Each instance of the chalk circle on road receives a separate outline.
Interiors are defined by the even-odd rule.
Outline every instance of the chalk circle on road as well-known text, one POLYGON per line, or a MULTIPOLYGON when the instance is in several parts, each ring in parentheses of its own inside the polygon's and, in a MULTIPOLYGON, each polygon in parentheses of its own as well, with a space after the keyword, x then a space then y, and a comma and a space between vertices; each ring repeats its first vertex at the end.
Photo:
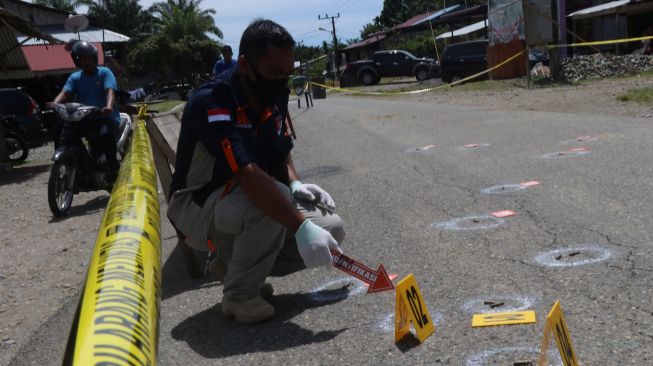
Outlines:
POLYGON ((568 151, 564 151, 552 153, 548 153, 541 156, 542 159, 560 159, 578 157, 589 155, 591 152, 588 150, 566 150, 568 151))
POLYGON ((525 296, 507 295, 501 296, 489 296, 481 298, 477 298, 466 301, 461 307, 465 311, 472 314, 481 314, 503 312, 510 312, 526 310, 532 308, 535 302, 533 298, 525 296))
POLYGON ((479 215, 475 216, 471 216, 454 219, 442 222, 436 222, 430 225, 433 227, 444 230, 458 231, 485 230, 493 229, 505 223, 505 220, 488 215, 479 215))
POLYGON ((573 267, 591 264, 607 260, 614 254, 611 250, 595 245, 583 245, 581 246, 557 249, 541 252, 534 257, 534 262, 542 266, 549 267, 573 267))
POLYGON ((502 185, 497 185, 485 188, 481 190, 481 193, 486 194, 504 194, 517 192, 526 189, 527 187, 521 184, 504 184, 502 185))
POLYGON ((368 289, 362 282, 350 277, 341 277, 327 282, 315 288, 307 294, 313 300, 319 302, 334 302, 342 300, 351 296, 359 295, 365 293, 368 289))
MULTIPOLYGON (((512 365, 517 362, 522 361, 531 361, 534 366, 536 364, 540 353, 540 349, 535 347, 523 346, 514 346, 512 347, 498 347, 477 353, 466 359, 466 366, 475 366, 492 365, 496 364, 501 365, 512 365)), ((563 365, 555 347, 550 347, 547 355, 549 360, 548 366, 555 360, 554 365, 563 365)))
POLYGON ((598 141, 598 138, 594 136, 586 135, 584 136, 579 136, 573 139, 570 139, 561 141, 562 144, 567 144, 578 143, 583 142, 583 143, 587 142, 591 142, 598 141))
POLYGON ((465 150, 472 150, 484 148, 488 147, 491 145, 488 143, 475 143, 471 144, 467 144, 461 147, 460 149, 465 150))
POLYGON ((412 148, 407 149, 406 152, 411 153, 413 153, 427 151, 434 148, 436 146, 434 145, 428 145, 420 147, 412 148))
MULTIPOLYGON (((387 313, 383 318, 376 322, 376 326, 380 329, 385 332, 394 332, 394 326, 395 326, 394 322, 395 312, 387 313)), ((436 312, 430 312, 431 318, 435 326, 442 326, 442 321, 444 317, 442 313, 436 312)))

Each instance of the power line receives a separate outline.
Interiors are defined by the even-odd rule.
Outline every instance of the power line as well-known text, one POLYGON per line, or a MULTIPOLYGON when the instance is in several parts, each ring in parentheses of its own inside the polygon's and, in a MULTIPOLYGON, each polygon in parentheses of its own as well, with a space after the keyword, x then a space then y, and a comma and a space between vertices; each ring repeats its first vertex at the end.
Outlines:
POLYGON ((342 12, 344 12, 346 10, 350 9, 352 6, 357 5, 357 4, 359 0, 349 0, 349 1, 345 6, 344 4, 343 8, 339 10, 342 12))
POLYGON ((332 4, 326 11, 326 13, 331 12, 336 12, 338 9, 339 8, 349 0, 337 0, 332 3, 332 4), (343 1, 339 4, 337 4, 341 1, 343 1))

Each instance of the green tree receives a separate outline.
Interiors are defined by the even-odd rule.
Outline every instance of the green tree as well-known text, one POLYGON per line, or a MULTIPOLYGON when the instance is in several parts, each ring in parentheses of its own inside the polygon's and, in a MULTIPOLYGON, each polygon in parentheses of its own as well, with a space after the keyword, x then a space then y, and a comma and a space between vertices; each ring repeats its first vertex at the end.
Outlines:
POLYGON ((72 13, 75 12, 75 9, 82 5, 86 5, 84 1, 72 0, 34 0, 33 3, 36 4, 50 7, 56 9, 72 13))
POLYGON ((178 38, 186 32, 190 32, 195 36, 201 37, 208 33, 214 34, 221 39, 223 36, 222 31, 215 25, 213 16, 217 13, 214 9, 200 9, 201 0, 168 0, 165 2, 154 3, 148 10, 155 15, 158 25, 167 32, 174 38, 178 38))
POLYGON ((169 0, 153 4, 150 10, 155 15, 155 32, 148 37, 144 41, 134 45, 128 56, 129 63, 134 71, 144 74, 150 74, 159 80, 172 80, 176 79, 196 85, 205 75, 209 74, 220 53, 219 44, 206 35, 211 34, 222 38, 222 33, 213 21, 214 9, 200 9, 201 0, 169 0))
POLYGON ((88 8, 88 13, 94 22, 105 28, 125 35, 137 41, 141 40, 148 35, 152 33, 155 18, 142 8, 137 0, 91 0, 87 2, 88 8))
POLYGON ((369 38, 372 34, 381 31, 382 29, 381 25, 376 22, 377 17, 375 21, 365 24, 360 32, 360 35, 361 39, 365 39, 369 38))

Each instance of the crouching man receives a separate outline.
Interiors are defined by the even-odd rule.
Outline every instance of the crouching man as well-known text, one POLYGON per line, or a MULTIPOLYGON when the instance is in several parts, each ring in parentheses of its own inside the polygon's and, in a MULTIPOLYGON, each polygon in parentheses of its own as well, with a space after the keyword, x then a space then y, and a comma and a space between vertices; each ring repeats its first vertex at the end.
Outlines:
POLYGON ((258 19, 251 23, 242 34, 236 67, 194 91, 184 110, 176 157, 175 171, 170 189, 169 218, 188 244, 198 249, 208 250, 207 244, 216 246, 217 256, 209 266, 213 274, 224 282, 222 312, 242 323, 257 323, 272 318, 276 310, 264 299, 272 295, 272 286, 265 282, 267 276, 284 276, 306 268, 332 265, 330 250, 340 251, 339 245, 344 239, 343 221, 332 212, 335 207, 332 197, 318 185, 301 183, 291 158, 294 135, 287 108, 289 98, 288 79, 293 70, 293 48, 296 42, 283 27, 269 20, 258 19))

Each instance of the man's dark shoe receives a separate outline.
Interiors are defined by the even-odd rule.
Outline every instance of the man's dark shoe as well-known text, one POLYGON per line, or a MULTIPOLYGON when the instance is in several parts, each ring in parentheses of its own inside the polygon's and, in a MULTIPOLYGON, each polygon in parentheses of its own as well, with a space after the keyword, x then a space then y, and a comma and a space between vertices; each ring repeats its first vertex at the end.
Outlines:
POLYGON ((244 301, 231 301, 224 297, 221 304, 221 309, 224 316, 229 317, 234 317, 237 322, 244 324, 256 324, 271 319, 275 313, 274 307, 261 297, 258 296, 244 301))

